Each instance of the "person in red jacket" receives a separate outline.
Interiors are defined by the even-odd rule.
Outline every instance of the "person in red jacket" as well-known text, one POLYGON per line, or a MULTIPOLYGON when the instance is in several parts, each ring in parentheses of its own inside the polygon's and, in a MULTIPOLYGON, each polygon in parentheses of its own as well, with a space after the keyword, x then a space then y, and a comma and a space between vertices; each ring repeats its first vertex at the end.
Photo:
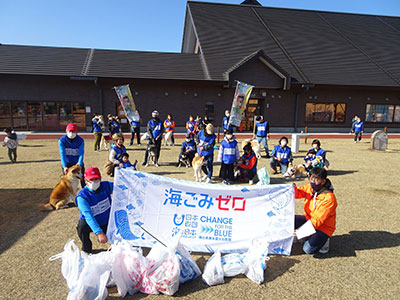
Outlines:
POLYGON ((249 181, 250 186, 258 181, 257 172, 257 158, 250 144, 246 144, 243 149, 244 153, 241 159, 242 161, 243 162, 239 165, 240 175, 241 173, 241 178, 250 180, 249 181))
POLYGON ((327 253, 329 250, 329 240, 336 228, 336 213, 337 203, 336 198, 333 192, 333 187, 329 179, 327 179, 327 172, 324 168, 314 167, 310 172, 309 179, 309 183, 299 188, 298 189, 294 183, 295 193, 295 198, 298 199, 304 198, 304 207, 305 215, 295 215, 295 229, 297 229, 307 222, 310 222, 316 232, 308 237, 303 246, 303 251, 308 254, 313 254, 319 251, 321 253, 327 253))

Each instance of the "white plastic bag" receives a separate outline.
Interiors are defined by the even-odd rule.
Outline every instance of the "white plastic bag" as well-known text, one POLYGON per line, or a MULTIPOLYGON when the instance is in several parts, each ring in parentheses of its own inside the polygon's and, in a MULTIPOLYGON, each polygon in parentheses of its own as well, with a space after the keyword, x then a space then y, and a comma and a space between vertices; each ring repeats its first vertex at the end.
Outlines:
POLYGON ((178 244, 176 251, 180 264, 180 274, 179 283, 182 284, 190 281, 196 278, 201 275, 201 272, 195 261, 194 261, 192 257, 185 247, 181 244, 178 244))
POLYGON ((262 168, 257 171, 257 176, 259 180, 257 183, 257 185, 266 185, 270 184, 270 178, 266 167, 262 168))
POLYGON ((224 283, 224 271, 222 265, 221 258, 221 254, 219 250, 218 250, 214 252, 214 253, 208 260, 205 266, 204 271, 202 277, 203 280, 207 285, 211 286, 224 283))
POLYGON ((252 245, 249 249, 244 255, 244 261, 247 266, 247 270, 245 271, 245 275, 250 279, 256 283, 259 284, 263 283, 264 279, 264 271, 266 268, 266 263, 269 259, 268 255, 268 243, 263 243, 259 241, 253 241, 252 245))
POLYGON ((143 134, 140 139, 141 141, 150 140, 150 137, 148 133, 147 132, 143 134))
POLYGON ((223 266, 224 276, 228 277, 232 277, 240 274, 244 274, 247 270, 247 266, 244 260, 244 254, 236 253, 231 253, 222 257, 221 261, 223 266))

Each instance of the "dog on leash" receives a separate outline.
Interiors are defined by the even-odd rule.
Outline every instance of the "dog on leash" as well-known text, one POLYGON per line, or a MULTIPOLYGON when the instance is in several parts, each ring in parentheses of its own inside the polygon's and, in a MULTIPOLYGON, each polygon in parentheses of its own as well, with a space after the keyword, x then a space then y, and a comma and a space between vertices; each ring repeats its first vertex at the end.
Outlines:
POLYGON ((154 165, 156 165, 156 161, 157 153, 158 150, 156 146, 157 145, 151 144, 147 146, 148 154, 146 167, 148 167, 150 161, 152 161, 154 165))
POLYGON ((194 157, 193 152, 189 151, 182 153, 181 158, 180 156, 178 167, 182 167, 180 166, 185 165, 187 169, 188 168, 192 165, 192 162, 194 157))
POLYGON ((77 192, 82 176, 81 167, 77 164, 68 169, 67 175, 62 176, 61 180, 57 184, 51 193, 49 203, 42 205, 39 209, 43 211, 52 210, 57 210, 66 206, 70 203, 74 201, 77 194, 77 192))
POLYGON ((111 148, 112 138, 108 133, 103 133, 101 140, 100 146, 100 150, 109 150, 111 148))
POLYGON ((204 157, 199 155, 199 153, 196 153, 192 161, 192 166, 194 170, 194 176, 196 181, 199 182, 201 181, 202 175, 201 171, 204 164, 205 163, 204 158, 204 157))
POLYGON ((255 139, 247 139, 242 142, 242 149, 248 144, 250 144, 258 160, 259 159, 261 158, 261 148, 259 142, 255 139))
POLYGON ((283 176, 285 178, 292 178, 307 177, 307 171, 304 165, 299 165, 297 166, 293 164, 289 164, 287 170, 283 176))

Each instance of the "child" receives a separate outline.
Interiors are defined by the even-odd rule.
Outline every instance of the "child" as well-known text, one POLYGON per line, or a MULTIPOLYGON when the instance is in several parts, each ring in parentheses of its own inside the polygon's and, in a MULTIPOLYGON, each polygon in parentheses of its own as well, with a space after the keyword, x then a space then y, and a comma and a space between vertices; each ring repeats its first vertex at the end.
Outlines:
POLYGON ((17 149, 18 143, 17 136, 15 132, 10 129, 12 128, 8 128, 4 129, 4 131, 7 135, 4 140, 2 145, 3 147, 7 146, 8 150, 8 154, 9 158, 12 163, 16 163, 17 153, 17 149))
POLYGON ((240 156, 237 142, 234 137, 232 129, 227 129, 224 139, 221 143, 218 155, 218 159, 221 163, 220 176, 223 180, 223 183, 229 185, 233 183, 234 177, 234 162, 239 160, 240 156))
POLYGON ((310 172, 309 183, 299 188, 298 189, 294 183, 295 193, 295 198, 298 199, 304 198, 304 207, 305 215, 295 215, 295 229, 297 229, 307 222, 310 222, 316 231, 315 233, 309 236, 303 246, 303 251, 308 254, 312 254, 318 251, 321 253, 327 253, 329 250, 329 239, 335 230, 336 222, 336 212, 337 202, 334 194, 333 193, 333 187, 329 179, 327 179, 327 172, 324 168, 314 167, 310 172))
POLYGON ((357 117, 356 121, 353 124, 352 129, 352 133, 353 131, 355 135, 354 138, 354 143, 357 143, 357 139, 358 137, 358 142, 361 142, 362 136, 362 134, 364 130, 364 122, 361 121, 360 117, 357 117))
POLYGON ((137 170, 136 167, 138 161, 136 159, 133 165, 130 163, 129 158, 129 154, 127 153, 123 153, 122 156, 122 162, 120 163, 120 167, 123 168, 127 168, 131 167, 135 170, 137 170))
POLYGON ((257 158, 250 144, 246 144, 243 149, 244 153, 241 159, 243 162, 239 165, 239 169, 241 174, 241 177, 245 179, 249 179, 249 184, 251 185, 257 181, 258 181, 257 172, 257 158))

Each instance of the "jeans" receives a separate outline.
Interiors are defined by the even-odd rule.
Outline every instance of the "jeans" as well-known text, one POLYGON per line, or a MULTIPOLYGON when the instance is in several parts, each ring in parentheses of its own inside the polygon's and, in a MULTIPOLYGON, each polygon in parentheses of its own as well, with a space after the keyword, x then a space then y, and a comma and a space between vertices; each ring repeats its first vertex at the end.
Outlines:
POLYGON ((102 136, 102 132, 101 131, 99 132, 95 132, 93 133, 95 138, 94 149, 95 151, 100 150, 100 144, 102 136))
MULTIPOLYGON (((92 230, 88 224, 87 223, 85 219, 80 219, 78 222, 77 228, 77 232, 80 239, 82 243, 82 251, 89 253, 92 253, 92 243, 90 239, 90 232, 92 232, 92 230)), ((100 226, 103 232, 106 233, 108 224, 105 225, 101 226, 100 226)))
POLYGON ((211 179, 213 171, 213 153, 210 154, 204 157, 204 161, 205 159, 207 162, 207 166, 204 166, 203 164, 202 169, 205 174, 206 174, 209 179, 211 179))
POLYGON ((357 137, 359 142, 360 140, 361 142, 362 137, 362 133, 360 132, 355 132, 354 141, 357 141, 357 137))
POLYGON ((17 148, 11 149, 12 148, 8 148, 8 156, 10 160, 10 161, 15 162, 16 162, 17 154, 17 148))
POLYGON ((257 136, 256 138, 258 142, 260 145, 260 147, 262 143, 263 144, 265 149, 266 154, 267 158, 269 155, 269 151, 267 141, 267 137, 261 137, 257 136))
POLYGON ((284 163, 280 162, 279 161, 274 159, 274 157, 271 157, 270 160, 270 167, 274 170, 276 171, 276 168, 279 164, 281 171, 282 174, 286 173, 288 167, 288 163, 284 163))
MULTIPOLYGON (((313 254, 319 251, 325 243, 328 240, 329 236, 323 232, 317 229, 316 228, 316 233, 313 234, 309 236, 303 245, 303 251, 307 254, 313 254)), ((307 222, 306 217, 303 215, 295 215, 295 229, 299 228, 300 227, 305 223, 307 222)))
POLYGON ((136 133, 137 143, 138 145, 141 144, 140 141, 140 127, 138 126, 134 126, 136 127, 131 127, 131 132, 130 145, 134 144, 133 143, 133 141, 136 133))

